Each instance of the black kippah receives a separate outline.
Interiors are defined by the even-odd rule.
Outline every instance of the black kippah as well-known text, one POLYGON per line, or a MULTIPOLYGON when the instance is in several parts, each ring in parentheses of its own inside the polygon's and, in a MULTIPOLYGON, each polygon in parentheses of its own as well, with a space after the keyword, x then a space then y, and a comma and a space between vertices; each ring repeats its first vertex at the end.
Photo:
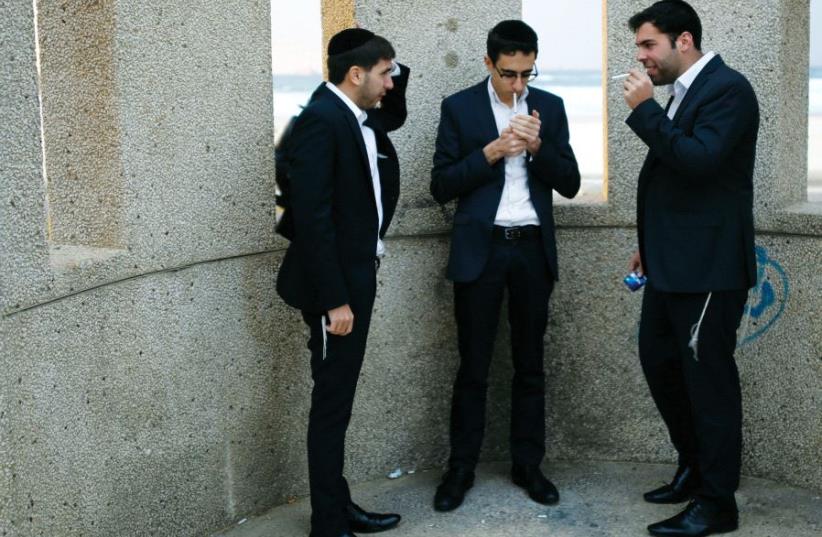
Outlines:
POLYGON ((333 36, 328 43, 328 56, 332 56, 345 53, 363 45, 376 35, 368 30, 357 28, 350 28, 341 31, 333 36))

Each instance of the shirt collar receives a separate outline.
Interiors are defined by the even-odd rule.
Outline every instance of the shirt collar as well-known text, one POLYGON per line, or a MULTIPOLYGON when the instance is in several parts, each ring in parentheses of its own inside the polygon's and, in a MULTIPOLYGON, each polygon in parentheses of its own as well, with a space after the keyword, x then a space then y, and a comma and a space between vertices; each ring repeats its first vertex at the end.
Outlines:
MULTIPOLYGON (((487 84, 489 93, 492 103, 496 103, 508 107, 505 103, 503 103, 497 94, 493 86, 492 81, 489 75, 487 84)), ((529 93, 528 86, 526 85, 521 95, 518 97, 517 102, 518 104, 527 98, 529 93)))
POLYGON ((364 123, 367 118, 367 112, 361 109, 341 90, 335 85, 329 82, 326 82, 326 86, 340 98, 352 112, 360 125, 364 123))
POLYGON ((673 94, 678 95, 686 93, 697 77, 704 68, 716 55, 712 50, 706 53, 684 73, 670 86, 670 92, 673 94))

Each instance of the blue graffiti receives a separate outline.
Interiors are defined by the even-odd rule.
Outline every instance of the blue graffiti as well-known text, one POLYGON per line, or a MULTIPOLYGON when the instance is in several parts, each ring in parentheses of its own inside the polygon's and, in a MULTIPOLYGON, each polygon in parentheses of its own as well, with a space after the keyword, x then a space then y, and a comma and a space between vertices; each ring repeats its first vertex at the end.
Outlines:
POLYGON ((757 266, 757 283, 750 293, 748 302, 743 315, 742 325, 746 327, 754 326, 754 330, 747 333, 743 330, 742 338, 738 343, 737 348, 748 344, 762 336, 775 324, 784 312, 790 292, 790 288, 788 278, 782 266, 775 260, 769 257, 767 250, 761 246, 756 246, 757 266))

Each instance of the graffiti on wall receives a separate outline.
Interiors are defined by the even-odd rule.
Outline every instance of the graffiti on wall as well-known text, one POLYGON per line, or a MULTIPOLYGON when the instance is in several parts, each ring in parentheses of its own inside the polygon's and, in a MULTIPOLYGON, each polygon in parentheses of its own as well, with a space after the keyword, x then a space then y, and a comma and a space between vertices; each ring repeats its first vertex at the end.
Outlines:
MULTIPOLYGON (((738 332, 737 349, 748 345, 769 331, 781 317, 785 309, 790 293, 790 286, 787 274, 779 262, 769 256, 767 249, 761 246, 756 246, 757 268, 757 281, 754 287, 750 289, 738 332)), ((631 333, 631 343, 634 347, 638 346, 640 322, 637 318, 635 328, 631 333)))
POLYGON ((769 256, 767 249, 761 246, 756 246, 757 266, 757 281, 755 287, 750 290, 740 329, 740 336, 737 347, 742 347, 754 341, 771 329, 784 312, 790 292, 790 286, 788 278, 780 263, 769 256))

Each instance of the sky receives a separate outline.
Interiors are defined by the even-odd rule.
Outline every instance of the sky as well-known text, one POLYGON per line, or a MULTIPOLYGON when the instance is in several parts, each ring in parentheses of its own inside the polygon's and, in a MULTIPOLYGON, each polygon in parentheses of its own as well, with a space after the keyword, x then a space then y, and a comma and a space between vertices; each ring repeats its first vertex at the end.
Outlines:
POLYGON ((320 0, 271 0, 272 34, 273 38, 272 49, 273 74, 305 74, 322 72, 322 57, 321 52, 322 42, 320 4, 320 0))
MULTIPOLYGON (((601 20, 602 0, 523 0, 523 19, 535 29, 539 37, 540 49, 538 67, 544 71, 570 69, 595 70, 601 69, 602 55, 602 39, 601 20), (579 26, 568 21, 590 21, 585 24, 587 39, 579 39, 579 26)), ((272 0, 273 70, 275 74, 299 74, 320 73, 322 69, 320 11, 320 0, 272 0)), ((822 0, 811 0, 811 36, 810 59, 811 66, 822 68, 822 0)))
MULTIPOLYGON (((535 28, 540 38, 539 68, 544 69, 576 69, 595 70, 601 68, 602 55, 601 48, 601 12, 602 0, 568 0, 547 2, 543 0, 523 0, 523 19, 535 28), (579 40, 573 25, 568 25, 567 20, 578 20, 591 19, 592 40, 579 40)), ((273 69, 275 74, 304 74, 322 71, 320 13, 320 0, 272 0, 273 69)))
POLYGON ((539 53, 537 63, 539 69, 544 71, 557 70, 601 70, 603 53, 602 14, 603 0, 570 0, 545 2, 545 0, 523 0, 523 20, 535 30, 539 39, 539 53), (578 24, 568 24, 568 21, 585 21, 585 31, 581 34, 578 24))

